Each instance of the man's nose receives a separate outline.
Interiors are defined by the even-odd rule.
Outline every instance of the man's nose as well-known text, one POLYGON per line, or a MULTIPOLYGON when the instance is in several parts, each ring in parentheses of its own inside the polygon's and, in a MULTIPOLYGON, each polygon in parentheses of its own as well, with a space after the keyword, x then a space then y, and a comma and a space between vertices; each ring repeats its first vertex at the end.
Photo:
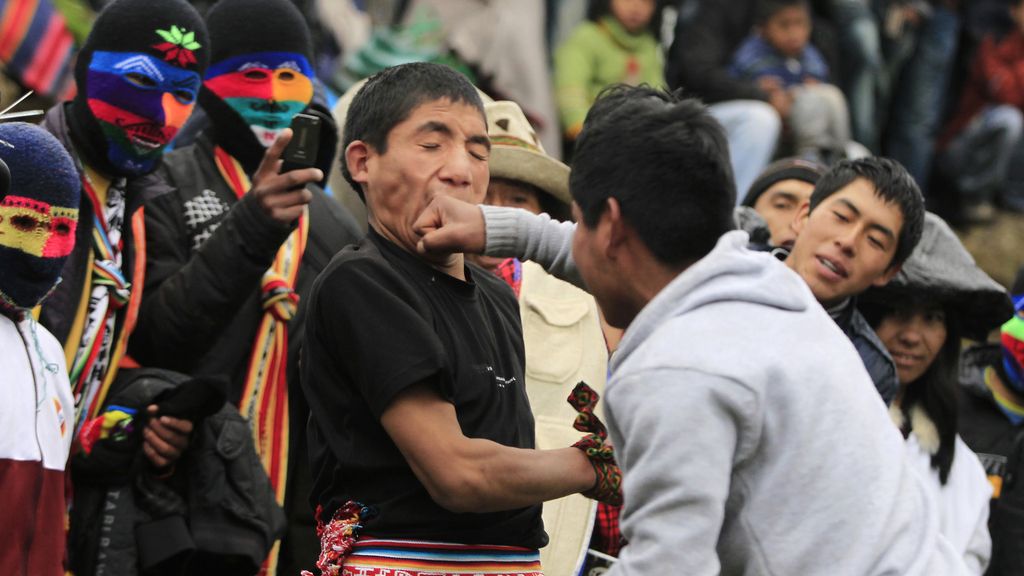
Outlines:
POLYGON ((440 179, 450 186, 457 187, 462 187, 470 185, 472 181, 472 176, 469 155, 465 150, 453 150, 447 157, 443 166, 439 174, 440 179))

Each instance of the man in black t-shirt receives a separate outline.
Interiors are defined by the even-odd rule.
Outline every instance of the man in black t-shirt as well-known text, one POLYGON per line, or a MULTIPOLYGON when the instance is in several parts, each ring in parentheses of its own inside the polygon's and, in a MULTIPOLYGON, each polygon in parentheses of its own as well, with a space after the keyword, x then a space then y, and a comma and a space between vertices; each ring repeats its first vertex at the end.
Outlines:
POLYGON ((343 174, 366 201, 370 228, 367 239, 340 252, 317 280, 311 298, 302 383, 310 405, 309 441, 314 483, 311 499, 324 525, 324 550, 344 545, 344 526, 359 523, 361 530, 350 557, 321 557, 320 569, 342 565, 361 574, 376 574, 375 567, 446 572, 467 562, 485 563, 502 573, 540 573, 536 550, 547 542, 540 515, 540 502, 578 492, 608 495, 605 475, 579 449, 534 450, 533 420, 524 388, 524 353, 518 307, 512 291, 497 278, 465 262, 462 254, 418 255, 414 221, 434 196, 446 195, 477 204, 483 200, 488 184, 489 142, 482 103, 467 79, 441 65, 413 64, 387 69, 370 79, 353 101, 345 128, 343 174), (409 559, 409 567, 380 559, 381 547, 400 549, 388 555, 409 559))

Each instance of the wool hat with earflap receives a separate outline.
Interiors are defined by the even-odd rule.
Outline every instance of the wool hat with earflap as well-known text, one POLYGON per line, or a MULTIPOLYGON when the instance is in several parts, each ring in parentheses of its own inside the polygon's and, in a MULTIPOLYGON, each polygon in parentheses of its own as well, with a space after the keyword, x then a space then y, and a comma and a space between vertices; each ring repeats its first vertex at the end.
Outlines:
POLYGON ((63 146, 50 133, 35 125, 17 122, 0 124, 0 161, 7 165, 10 173, 10 187, 0 203, 0 309, 24 312, 38 305, 57 283, 65 260, 74 247, 78 216, 80 184, 74 163, 63 146))
POLYGON ((107 143, 100 125, 89 105, 89 69, 96 52, 133 53, 150 56, 158 61, 203 76, 209 62, 210 50, 205 24, 196 10, 186 0, 115 0, 100 12, 77 58, 75 69, 77 93, 70 110, 69 120, 77 151, 87 163, 109 174, 117 174, 118 170, 111 166, 107 157, 107 143))
POLYGON ((239 58, 254 55, 253 65, 275 65, 261 57, 288 54, 300 55, 305 61, 294 63, 310 80, 314 80, 312 42, 308 24, 293 2, 286 0, 219 0, 206 14, 206 23, 213 47, 211 66, 199 96, 200 104, 209 117, 214 129, 216 142, 252 172, 257 168, 267 146, 256 139, 249 123, 211 88, 215 75, 226 72, 225 65, 239 58))

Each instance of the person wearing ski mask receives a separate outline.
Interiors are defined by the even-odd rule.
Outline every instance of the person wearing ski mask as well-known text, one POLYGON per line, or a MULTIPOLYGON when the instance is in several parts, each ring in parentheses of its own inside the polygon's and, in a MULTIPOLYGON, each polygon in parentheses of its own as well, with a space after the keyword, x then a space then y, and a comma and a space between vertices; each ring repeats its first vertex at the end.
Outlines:
MULTIPOLYGON (((100 13, 76 60, 75 75, 77 94, 72 102, 58 104, 47 113, 42 126, 57 138, 72 158, 80 185, 79 218, 74 247, 63 267, 62 281, 42 306, 38 319, 63 345, 74 398, 73 415, 68 421, 76 437, 82 423, 97 416, 120 369, 138 365, 125 351, 137 319, 146 269, 143 243, 145 236, 144 203, 161 190, 162 183, 154 174, 165 148, 191 114, 208 60, 209 43, 201 16, 184 0, 115 0, 100 13)), ((192 425, 187 421, 164 416, 148 420, 143 450, 153 468, 163 473, 173 472, 173 464, 187 444, 192 425)))
POLYGON ((74 244, 79 210, 79 183, 73 162, 57 140, 39 127, 23 123, 0 124, 0 162, 10 170, 9 188, 0 191, 0 367, 0 489, 4 504, 4 521, 0 527, 4 545, 0 550, 0 574, 53 576, 64 575, 62 563, 64 546, 65 468, 72 440, 73 403, 63 351, 56 339, 33 319, 30 311, 46 298, 60 279, 61 269, 74 244))
MULTIPOLYGON (((305 297, 318 273, 341 248, 356 241, 360 234, 351 216, 316 185, 325 178, 325 168, 302 168, 279 174, 279 159, 291 136, 289 126, 296 113, 308 111, 313 94, 310 33, 302 15, 289 0, 220 0, 206 15, 213 55, 198 100, 211 122, 194 143, 167 154, 161 171, 170 191, 153 199, 146 207, 147 274, 138 327, 129 350, 143 364, 194 374, 224 374, 231 381, 228 396, 251 423, 257 450, 288 518, 288 531, 266 565, 292 575, 320 553, 315 524, 307 503, 309 472, 305 464, 307 407, 298 387, 298 362, 305 318, 305 297)), ((333 127, 323 126, 319 158, 331 162, 336 144, 333 127)))

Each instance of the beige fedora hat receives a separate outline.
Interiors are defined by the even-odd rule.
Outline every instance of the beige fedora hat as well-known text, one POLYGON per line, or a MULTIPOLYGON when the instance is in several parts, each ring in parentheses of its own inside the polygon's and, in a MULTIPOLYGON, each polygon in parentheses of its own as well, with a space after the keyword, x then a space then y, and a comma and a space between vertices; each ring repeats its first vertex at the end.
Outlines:
POLYGON ((489 162, 491 179, 498 178, 524 182, 532 185, 548 193, 567 205, 571 204, 572 200, 569 190, 570 167, 546 154, 536 134, 519 105, 510 101, 497 101, 492 103, 485 103, 485 109, 488 125, 488 133, 492 146, 489 162))

